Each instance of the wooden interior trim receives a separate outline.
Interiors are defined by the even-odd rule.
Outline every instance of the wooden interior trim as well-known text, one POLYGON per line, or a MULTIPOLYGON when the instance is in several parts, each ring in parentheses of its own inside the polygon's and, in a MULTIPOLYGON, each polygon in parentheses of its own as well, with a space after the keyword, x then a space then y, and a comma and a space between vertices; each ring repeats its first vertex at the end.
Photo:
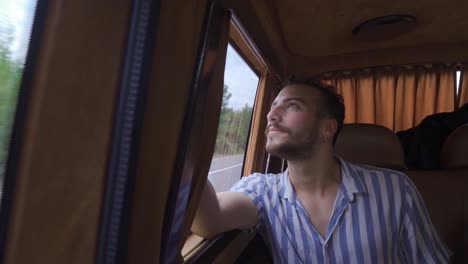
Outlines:
POLYGON ((183 246, 182 251, 181 253, 184 260, 185 261, 186 261, 194 255, 197 251, 200 248, 207 243, 208 240, 205 239, 192 233, 187 238, 183 246))
POLYGON ((244 166, 243 175, 249 175, 255 172, 259 172, 263 173, 265 170, 267 153, 266 153, 265 148, 266 140, 265 131, 267 124, 266 117, 269 111, 271 105, 276 96, 279 92, 279 81, 272 75, 267 73, 261 77, 259 83, 253 111, 252 123, 249 138, 244 166))
POLYGON ((182 251, 183 258, 185 263, 234 263, 248 245, 255 235, 255 232, 234 230, 222 234, 212 239, 208 240, 193 234, 189 235, 182 251))
POLYGON ((249 25, 249 27, 245 27, 245 31, 255 45, 263 58, 267 63, 269 71, 275 75, 280 76, 284 76, 284 71, 287 67, 290 60, 286 48, 283 38, 277 31, 278 26, 276 18, 272 16, 273 9, 271 2, 263 0, 253 2, 249 1, 225 0, 225 5, 233 10, 233 12, 238 20, 242 25, 249 25))
POLYGON ((185 263, 234 263, 248 245, 255 235, 255 232, 234 230, 222 234, 212 239, 208 240, 193 234, 189 235, 182 251, 183 258, 185 263))
POLYGON ((175 167, 177 154, 180 144, 180 139, 189 96, 191 91, 194 74, 198 66, 197 61, 208 1, 195 1, 174 0, 161 2, 158 23, 155 28, 156 40, 152 57, 153 67, 147 97, 137 170, 135 182, 130 220, 127 263, 160 263, 164 221, 168 199, 175 167))
POLYGON ((189 264, 196 263, 213 263, 214 259, 224 250, 230 245, 232 241, 236 239, 241 233, 246 231, 234 230, 230 230, 232 231, 225 232, 211 239, 205 241, 203 245, 193 252, 189 258, 185 259, 185 263, 189 264))
POLYGON ((235 263, 235 260, 241 255, 244 250, 248 245, 252 239, 254 237, 255 233, 247 231, 241 231, 221 253, 213 260, 213 264, 218 264, 235 263))
POLYGON ((230 26, 230 38, 231 44, 235 47, 239 54, 251 68, 255 71, 257 75, 262 75, 270 69, 267 64, 262 57, 261 53, 252 41, 240 24, 239 20, 233 15, 231 19, 230 26))
POLYGON ((38 51, 24 127, 21 135, 23 143, 18 162, 11 217, 7 237, 5 263, 94 263, 102 193, 113 120, 114 102, 120 75, 121 56, 125 45, 127 25, 131 1, 127 0, 115 0, 111 9, 107 3, 92 0, 68 1, 48 1, 47 12, 38 51))

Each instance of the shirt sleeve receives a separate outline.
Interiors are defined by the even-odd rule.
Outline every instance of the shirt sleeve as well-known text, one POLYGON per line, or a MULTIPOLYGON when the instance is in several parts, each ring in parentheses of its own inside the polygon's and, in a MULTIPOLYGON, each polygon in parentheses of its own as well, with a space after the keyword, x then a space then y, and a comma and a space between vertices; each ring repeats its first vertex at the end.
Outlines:
POLYGON ((262 226, 261 224, 264 218, 264 194, 266 181, 265 180, 265 175, 256 173, 249 176, 244 177, 238 182, 229 190, 232 192, 239 192, 244 194, 252 200, 257 209, 258 213, 258 221, 256 225, 252 230, 258 230, 262 226))
POLYGON ((411 181, 408 181, 405 186, 405 210, 402 229, 400 235, 400 244, 403 250, 408 263, 448 263, 450 256, 454 254, 448 249, 443 241, 439 237, 431 221, 423 200, 417 189, 411 181))

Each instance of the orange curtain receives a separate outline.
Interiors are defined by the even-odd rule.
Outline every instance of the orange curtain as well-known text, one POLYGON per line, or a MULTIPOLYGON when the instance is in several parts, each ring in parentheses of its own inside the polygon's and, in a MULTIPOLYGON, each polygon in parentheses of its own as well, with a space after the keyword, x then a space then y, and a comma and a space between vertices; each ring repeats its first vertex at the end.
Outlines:
POLYGON ((458 96, 458 106, 460 107, 467 103, 468 103, 468 70, 466 69, 464 70, 463 70, 461 74, 460 85, 458 96))
POLYGON ((431 69, 423 71, 419 74, 417 87, 415 107, 416 105, 415 114, 415 121, 414 125, 418 124, 421 121, 427 116, 435 113, 444 112, 452 112, 455 108, 454 98, 455 94, 454 80, 455 76, 454 71, 438 71, 431 69))
MULTIPOLYGON (((382 125, 396 132, 416 126, 427 116, 436 113, 453 111, 455 107, 455 68, 437 65, 429 68, 415 67, 396 69, 389 68, 360 70, 349 74, 339 74, 337 78, 325 79, 322 83, 335 85, 337 92, 343 96, 346 109, 345 123, 368 123, 382 125)), ((464 92, 468 94, 466 87, 464 92)))
POLYGON ((354 98, 356 107, 355 109, 356 123, 375 123, 376 105, 375 98, 376 100, 375 91, 375 79, 373 75, 366 72, 359 75, 356 81, 356 86, 354 98))
POLYGON ((440 78, 438 82, 437 92, 437 96, 435 101, 436 107, 436 112, 449 112, 454 111, 455 107, 456 89, 456 71, 457 70, 453 69, 449 71, 440 71, 440 78))
POLYGON ((395 108, 396 86, 397 80, 392 70, 384 69, 376 73, 375 88, 375 123, 380 124, 393 130, 395 127, 395 108))
POLYGON ((398 131, 405 130, 414 126, 414 118, 416 95, 417 81, 416 74, 404 70, 400 72, 396 78, 395 97, 395 101, 394 126, 393 131, 397 132, 398 131))
POLYGON ((356 97, 357 89, 355 79, 351 77, 342 77, 344 78, 337 79, 335 83, 336 87, 337 93, 343 96, 344 103, 347 108, 346 110, 344 123, 352 123, 356 122, 356 114, 354 109, 356 109, 356 97))

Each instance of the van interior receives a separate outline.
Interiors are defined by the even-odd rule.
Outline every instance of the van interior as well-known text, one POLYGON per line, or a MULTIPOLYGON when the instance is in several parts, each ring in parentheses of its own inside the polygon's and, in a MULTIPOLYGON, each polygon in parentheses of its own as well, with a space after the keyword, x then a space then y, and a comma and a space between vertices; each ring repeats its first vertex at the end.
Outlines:
MULTIPOLYGON (((0 155, 2 186, 0 212, 0 263, 273 263, 270 250, 259 235, 248 231, 233 230, 207 240, 190 233, 190 228, 206 180, 221 182, 220 190, 232 186, 221 175, 234 168, 234 182, 255 172, 280 173, 288 163, 265 152, 266 116, 275 97, 288 80, 314 81, 330 87, 343 96, 346 109, 345 124, 335 147, 336 154, 354 163, 401 171, 407 174, 420 191, 437 232, 453 253, 451 263, 468 263, 468 119, 468 63, 468 1, 403 1, 233 0, 116 0, 111 5, 93 0, 26 0, 24 16, 11 11, 7 17, 25 17, 31 28, 29 35, 18 39, 26 49, 18 81, 10 84, 18 90, 9 106, 0 110, 9 109, 9 120, 4 127, 0 115, 0 128, 8 133, 0 134, 0 148, 5 149, 5 157, 0 155), (254 77, 251 100, 233 105, 239 97, 232 89, 237 85, 241 94, 248 90, 242 81, 248 77, 229 70, 231 59, 241 61, 254 77)), ((19 61, 12 52, 4 61, 19 61)), ((0 63, 2 56, 2 33, 0 29, 0 63)), ((5 9, 16 1, 6 0, 5 9)))

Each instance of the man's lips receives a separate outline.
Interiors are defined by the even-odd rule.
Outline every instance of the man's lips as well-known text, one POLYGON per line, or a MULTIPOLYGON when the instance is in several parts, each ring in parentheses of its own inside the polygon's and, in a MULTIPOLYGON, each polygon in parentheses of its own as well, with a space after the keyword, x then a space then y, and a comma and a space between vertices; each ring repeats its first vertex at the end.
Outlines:
POLYGON ((267 132, 268 134, 273 132, 288 133, 287 129, 282 128, 276 125, 268 125, 267 130, 267 132))
POLYGON ((282 133, 286 132, 282 130, 277 128, 269 128, 269 130, 267 131, 272 132, 284 132, 282 133))

